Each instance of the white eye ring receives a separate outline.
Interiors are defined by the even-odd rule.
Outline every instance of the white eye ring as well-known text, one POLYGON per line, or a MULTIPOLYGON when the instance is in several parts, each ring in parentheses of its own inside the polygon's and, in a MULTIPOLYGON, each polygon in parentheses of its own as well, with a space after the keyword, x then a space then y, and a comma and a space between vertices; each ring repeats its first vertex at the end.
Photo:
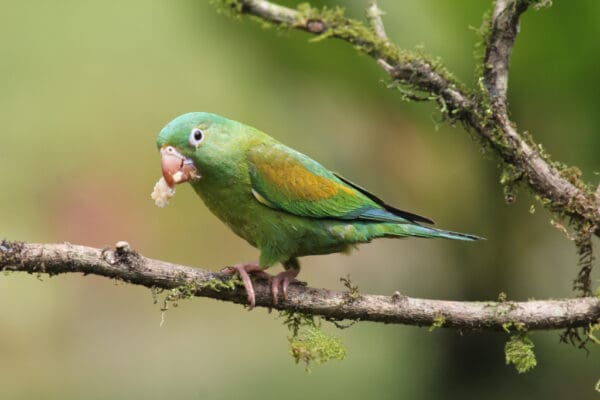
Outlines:
POLYGON ((193 128, 190 134, 189 139, 189 144, 193 147, 197 148, 201 144, 204 139, 204 133, 201 129, 197 128, 193 128))

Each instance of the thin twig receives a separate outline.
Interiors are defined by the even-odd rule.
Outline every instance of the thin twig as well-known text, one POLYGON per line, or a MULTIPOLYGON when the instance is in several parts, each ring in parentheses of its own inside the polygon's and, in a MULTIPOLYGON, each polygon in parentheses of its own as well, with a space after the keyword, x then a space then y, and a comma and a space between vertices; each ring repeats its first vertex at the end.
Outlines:
POLYGON ((384 13, 378 6, 376 0, 371 0, 366 12, 368 18, 371 26, 376 35, 381 39, 387 42, 388 38, 386 33, 382 17, 384 13))

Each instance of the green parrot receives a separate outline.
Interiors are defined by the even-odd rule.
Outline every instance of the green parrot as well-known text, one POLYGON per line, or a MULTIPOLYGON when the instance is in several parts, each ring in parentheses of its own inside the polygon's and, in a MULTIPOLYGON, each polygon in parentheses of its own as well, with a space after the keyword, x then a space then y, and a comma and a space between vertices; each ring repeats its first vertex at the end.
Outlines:
POLYGON ((178 183, 189 182, 208 208, 238 235, 261 251, 258 263, 241 263, 223 270, 229 274, 238 274, 244 283, 250 308, 255 307, 255 295, 249 273, 270 278, 273 303, 277 304, 280 287, 285 301, 288 286, 298 275, 300 267, 297 257, 347 251, 358 244, 370 242, 374 238, 401 238, 405 237, 442 238, 469 241, 482 239, 476 236, 426 227, 422 223, 433 224, 430 219, 390 206, 370 192, 326 168, 311 158, 282 144, 270 136, 254 128, 218 115, 202 112, 182 114, 166 125, 158 135, 157 144, 161 157, 163 179, 171 190, 178 183), (271 277, 264 270, 281 262, 285 271, 271 277))

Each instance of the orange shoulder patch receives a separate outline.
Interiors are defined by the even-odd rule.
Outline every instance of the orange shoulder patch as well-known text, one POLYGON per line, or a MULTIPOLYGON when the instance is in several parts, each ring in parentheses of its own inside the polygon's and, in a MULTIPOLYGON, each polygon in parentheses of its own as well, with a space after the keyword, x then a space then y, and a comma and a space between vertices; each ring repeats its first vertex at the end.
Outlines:
POLYGON ((326 199, 336 195, 340 190, 351 195, 356 196, 355 191, 349 188, 344 185, 322 176, 317 175, 308 170, 300 163, 291 157, 282 157, 269 160, 269 162, 254 162, 255 166, 265 180, 274 185, 279 190, 285 192, 287 196, 295 199, 312 201, 326 199))

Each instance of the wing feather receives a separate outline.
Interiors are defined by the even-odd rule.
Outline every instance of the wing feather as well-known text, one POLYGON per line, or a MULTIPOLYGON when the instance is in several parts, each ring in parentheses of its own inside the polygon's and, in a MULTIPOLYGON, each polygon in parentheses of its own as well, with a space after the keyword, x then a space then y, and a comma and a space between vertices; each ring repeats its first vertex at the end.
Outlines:
POLYGON ((432 223, 429 219, 394 208, 366 190, 331 172, 317 162, 301 153, 278 143, 272 144, 261 144, 253 147, 248 151, 247 156, 253 195, 263 205, 299 216, 348 220, 363 220, 408 223, 417 221, 432 223))

